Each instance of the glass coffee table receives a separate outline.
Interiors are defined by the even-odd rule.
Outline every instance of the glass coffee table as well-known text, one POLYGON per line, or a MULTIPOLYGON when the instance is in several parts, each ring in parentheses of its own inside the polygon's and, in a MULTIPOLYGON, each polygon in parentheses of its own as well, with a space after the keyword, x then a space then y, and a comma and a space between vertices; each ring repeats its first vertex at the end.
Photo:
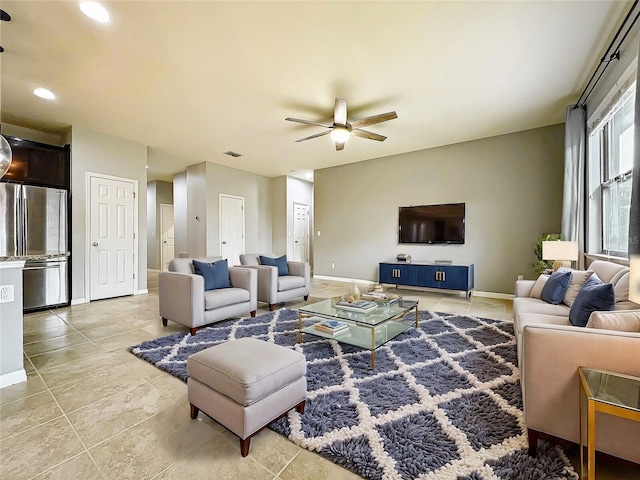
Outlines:
POLYGON ((580 382, 580 445, 581 479, 590 480, 595 480, 595 446, 596 412, 601 412, 640 423, 640 378, 616 373, 583 367, 578 367, 580 382), (587 450, 586 460, 584 453, 585 443, 587 450), (586 463, 586 473, 584 473, 586 463))
POLYGON ((298 343, 302 343, 302 334, 309 334, 325 338, 330 338, 343 343, 371 350, 371 368, 375 368, 375 350, 411 327, 418 328, 418 302, 401 299, 393 303, 380 302, 377 307, 368 313, 363 313, 336 308, 336 304, 340 299, 329 299, 299 308, 298 333, 298 343), (335 335, 317 329, 315 325, 327 320, 337 320, 346 324, 349 328, 335 335), (407 316, 411 309, 415 309, 415 315, 407 316))

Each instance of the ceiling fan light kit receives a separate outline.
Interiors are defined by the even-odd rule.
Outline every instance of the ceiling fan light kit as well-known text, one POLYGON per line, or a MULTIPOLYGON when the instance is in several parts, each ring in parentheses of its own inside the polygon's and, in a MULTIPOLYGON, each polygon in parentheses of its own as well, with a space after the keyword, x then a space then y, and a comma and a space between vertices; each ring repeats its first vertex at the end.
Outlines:
POLYGON ((337 151, 344 149, 345 142, 353 135, 367 139, 379 141, 384 141, 387 137, 361 129, 364 127, 398 118, 395 111, 385 113, 371 116, 347 122, 347 101, 342 98, 336 97, 334 109, 334 120, 332 124, 294 118, 288 117, 284 120, 310 125, 320 126, 328 129, 328 130, 296 140, 296 142, 300 142, 325 135, 329 134, 334 142, 337 151))
POLYGON ((330 135, 334 142, 339 142, 344 143, 350 138, 351 134, 350 130, 345 126, 337 125, 331 130, 330 135))

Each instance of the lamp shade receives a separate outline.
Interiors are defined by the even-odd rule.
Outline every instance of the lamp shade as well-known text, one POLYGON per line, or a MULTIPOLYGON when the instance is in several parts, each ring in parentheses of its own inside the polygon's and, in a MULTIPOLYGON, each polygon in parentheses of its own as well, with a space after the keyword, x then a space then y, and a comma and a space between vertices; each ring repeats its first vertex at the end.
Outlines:
POLYGON ((629 296, 629 300, 635 303, 640 304, 640 254, 630 255, 630 263, 629 296))
POLYGON ((570 241, 542 241, 542 260, 549 260, 578 261, 578 243, 570 241))

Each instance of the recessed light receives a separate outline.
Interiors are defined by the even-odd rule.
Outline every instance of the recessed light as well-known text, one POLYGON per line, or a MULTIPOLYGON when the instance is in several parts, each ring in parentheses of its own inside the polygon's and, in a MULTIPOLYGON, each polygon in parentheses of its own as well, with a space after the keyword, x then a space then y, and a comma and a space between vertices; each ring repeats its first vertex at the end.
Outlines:
POLYGON ((100 23, 108 23, 110 19, 110 15, 106 8, 97 2, 91 1, 81 1, 79 6, 83 13, 90 18, 100 23))
POLYGON ((54 93, 49 90, 45 88, 39 87, 41 88, 36 88, 33 93, 37 96, 41 98, 49 100, 53 100, 56 98, 54 93))

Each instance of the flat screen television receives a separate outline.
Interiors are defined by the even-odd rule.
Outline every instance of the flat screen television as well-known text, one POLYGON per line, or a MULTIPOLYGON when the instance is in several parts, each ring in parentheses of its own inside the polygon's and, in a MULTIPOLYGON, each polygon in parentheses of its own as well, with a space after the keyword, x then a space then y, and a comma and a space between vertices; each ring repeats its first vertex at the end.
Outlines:
POLYGON ((403 207, 399 207, 399 227, 398 236, 400 244, 465 244, 465 203, 450 204, 426 205, 403 207))

